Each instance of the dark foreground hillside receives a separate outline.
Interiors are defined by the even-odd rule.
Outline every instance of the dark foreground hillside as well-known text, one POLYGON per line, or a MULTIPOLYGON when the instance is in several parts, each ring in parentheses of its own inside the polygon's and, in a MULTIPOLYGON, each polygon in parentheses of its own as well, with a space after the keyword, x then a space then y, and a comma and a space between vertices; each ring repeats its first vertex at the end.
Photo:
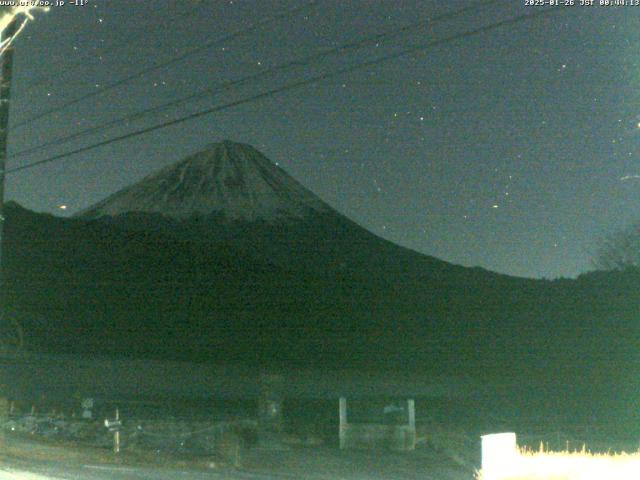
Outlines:
POLYGON ((639 358, 640 276, 637 272, 588 274, 576 280, 538 281, 511 278, 476 269, 458 267, 395 246, 372 235, 355 243, 348 222, 321 231, 307 224, 308 235, 274 237, 256 233, 255 242, 234 243, 231 238, 179 234, 171 235, 159 228, 145 232, 99 221, 70 220, 37 214, 12 204, 7 210, 6 243, 6 299, 10 312, 23 324, 27 349, 53 353, 94 353, 251 366, 405 368, 427 372, 464 374, 496 379, 512 387, 527 378, 548 384, 551 395, 559 386, 586 395, 601 389, 629 409, 638 385, 639 358), (269 238, 278 255, 267 255, 258 246, 269 238), (287 238, 297 238, 293 247, 287 238))

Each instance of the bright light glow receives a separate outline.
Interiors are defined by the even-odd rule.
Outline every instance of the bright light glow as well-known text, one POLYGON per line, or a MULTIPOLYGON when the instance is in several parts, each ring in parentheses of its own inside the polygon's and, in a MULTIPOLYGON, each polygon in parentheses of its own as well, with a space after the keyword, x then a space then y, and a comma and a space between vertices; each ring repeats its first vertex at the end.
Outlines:
POLYGON ((500 433, 496 434, 486 435, 481 437, 482 443, 482 469, 484 475, 487 479, 500 478, 505 475, 509 475, 517 471, 518 451, 515 433, 500 433))
POLYGON ((640 470, 640 451, 633 454, 622 453, 616 454, 594 454, 585 450, 578 452, 550 452, 542 450, 535 452, 515 447, 515 434, 497 434, 482 437, 483 457, 483 468, 476 476, 476 480, 630 480, 638 480, 640 470), (484 440, 489 437, 495 437, 487 442, 484 440))
MULTIPOLYGON (((32 12, 39 10, 47 12, 50 9, 47 7, 33 6, 21 6, 5 7, 4 11, 0 13, 0 32, 4 31, 14 18, 19 15, 25 15, 29 20, 33 20, 32 12)), ((35 2, 24 2, 30 4, 35 2)))
MULTIPOLYGON (((33 19, 32 12, 37 10, 48 11, 49 7, 31 6, 16 6, 12 7, 3 7, 0 11, 0 39, 2 40, 0 43, 0 56, 4 53, 23 30, 29 21, 33 19), (5 30, 14 19, 14 18, 20 15, 24 15, 26 18, 20 25, 16 33, 12 36, 5 39, 3 34, 5 30)), ((24 2, 27 3, 37 3, 35 2, 24 2)))

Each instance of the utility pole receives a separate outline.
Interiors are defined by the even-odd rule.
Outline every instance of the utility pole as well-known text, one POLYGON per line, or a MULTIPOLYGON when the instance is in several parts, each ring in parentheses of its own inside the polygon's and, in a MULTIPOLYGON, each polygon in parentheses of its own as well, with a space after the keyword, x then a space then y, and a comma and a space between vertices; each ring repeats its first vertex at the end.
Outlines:
MULTIPOLYGON (((8 319, 5 303, 6 296, 4 284, 4 274, 2 250, 4 235, 4 194, 6 163, 8 146, 7 145, 9 121, 9 104, 12 78, 13 56, 13 47, 10 43, 0 58, 0 319, 3 329, 7 329, 8 319)), ((17 22, 15 17, 4 30, 0 31, 0 42, 6 38, 11 38, 17 33, 17 22)), ((0 419, 8 418, 10 402, 3 391, 0 400, 0 419)), ((18 347, 21 342, 19 331, 16 331, 18 347)))
MULTIPOLYGON (((13 45, 9 45, 0 58, 0 296, 0 316, 4 316, 4 265, 2 251, 4 236, 4 198, 6 165, 8 145, 9 112, 14 50, 13 45)), ((17 19, 14 18, 4 31, 0 32, 0 41, 6 38, 11 38, 16 34, 18 26, 17 19)))
MULTIPOLYGON (((4 257, 2 252, 4 244, 4 225, 5 221, 4 212, 4 198, 6 165, 8 146, 9 110, 12 79, 13 61, 14 48, 10 43, 0 58, 0 321, 6 329, 8 320, 5 303, 6 297, 4 277, 5 279, 4 257)), ((14 17, 5 30, 0 32, 0 42, 5 39, 11 39, 16 33, 18 29, 18 20, 14 17)), ((21 340, 19 331, 15 332, 18 337, 16 343, 20 344, 21 340)))
MULTIPOLYGON (((22 339, 21 328, 15 321, 11 322, 8 317, 5 306, 6 295, 5 288, 5 274, 3 249, 4 245, 4 191, 5 175, 7 164, 7 141, 9 134, 9 107, 11 96, 11 83, 13 75, 13 45, 12 40, 18 31, 18 21, 15 16, 4 30, 0 32, 0 43, 6 39, 10 41, 0 57, 0 319, 2 330, 9 333, 11 328, 17 329, 2 340, 8 343, 13 343, 12 338, 15 334, 15 342, 17 347, 21 347, 22 339)), ((0 345, 1 347, 10 345, 0 345)))

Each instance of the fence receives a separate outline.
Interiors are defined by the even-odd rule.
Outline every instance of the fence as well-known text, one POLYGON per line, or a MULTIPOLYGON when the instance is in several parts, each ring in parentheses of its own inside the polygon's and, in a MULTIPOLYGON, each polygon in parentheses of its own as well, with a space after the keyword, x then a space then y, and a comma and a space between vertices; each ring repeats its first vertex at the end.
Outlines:
POLYGON ((339 437, 341 449, 352 448, 362 448, 381 447, 393 450, 404 451, 414 450, 416 443, 415 408, 415 403, 413 399, 407 400, 407 424, 363 423, 349 423, 347 413, 347 398, 341 397, 339 401, 339 437))

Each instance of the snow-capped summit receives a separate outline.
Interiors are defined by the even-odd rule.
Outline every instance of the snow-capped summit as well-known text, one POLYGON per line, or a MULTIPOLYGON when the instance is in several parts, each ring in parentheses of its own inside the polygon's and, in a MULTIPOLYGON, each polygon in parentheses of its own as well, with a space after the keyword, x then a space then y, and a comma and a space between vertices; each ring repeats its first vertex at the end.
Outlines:
POLYGON ((331 208, 254 148, 250 146, 226 140, 220 143, 213 144, 204 150, 148 176, 139 182, 114 194, 77 215, 82 218, 88 219, 110 216, 114 217, 126 213, 149 213, 160 214, 178 220, 186 220, 196 216, 221 215, 227 220, 251 221, 262 220, 270 223, 287 218, 302 218, 314 212, 329 212, 331 208))

